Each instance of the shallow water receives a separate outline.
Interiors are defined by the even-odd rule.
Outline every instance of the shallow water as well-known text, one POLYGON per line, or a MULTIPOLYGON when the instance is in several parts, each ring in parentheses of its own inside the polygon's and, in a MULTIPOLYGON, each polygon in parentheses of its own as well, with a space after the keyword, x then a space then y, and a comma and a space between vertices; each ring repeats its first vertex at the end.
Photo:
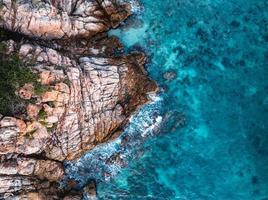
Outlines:
POLYGON ((166 200, 180 199, 191 200, 268 200, 268 192, 268 75, 268 0, 141 0, 142 6, 134 8, 136 13, 126 24, 110 33, 119 37, 127 47, 127 52, 142 47, 150 57, 147 67, 150 77, 156 81, 161 88, 161 92, 154 102, 146 106, 134 116, 129 126, 118 140, 102 146, 84 156, 78 163, 66 164, 70 176, 76 178, 82 185, 91 179, 98 179, 98 199, 135 200, 139 199, 166 200), (124 162, 124 166, 105 162, 114 152, 118 153, 124 162), (125 148, 118 145, 126 134, 130 138, 125 148))

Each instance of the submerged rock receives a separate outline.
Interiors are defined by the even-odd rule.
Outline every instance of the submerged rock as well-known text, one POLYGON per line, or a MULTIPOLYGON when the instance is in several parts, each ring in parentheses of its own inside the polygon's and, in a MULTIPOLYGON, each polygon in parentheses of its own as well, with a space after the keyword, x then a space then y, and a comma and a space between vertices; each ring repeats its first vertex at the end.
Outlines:
POLYGON ((165 79, 169 81, 175 79, 177 75, 175 71, 168 71, 163 74, 164 79, 165 79))
MULTIPOLYGON (((7 116, 0 119, 0 199, 82 199, 81 193, 73 191, 74 187, 59 188, 59 181, 63 180, 64 172, 62 162, 79 158, 85 152, 92 149, 97 145, 117 137, 127 123, 130 116, 138 107, 148 101, 146 94, 157 89, 156 85, 146 75, 144 69, 146 58, 143 53, 135 52, 129 55, 117 54, 117 50, 123 47, 116 38, 107 38, 105 34, 97 38, 92 36, 117 25, 130 14, 128 5, 108 0, 102 1, 98 0, 76 1, 14 1, 4 0, 0 12, 1 19, 0 26, 11 31, 15 31, 30 36, 21 40, 10 40, 6 42, 9 49, 8 54, 17 54, 26 63, 31 63, 31 69, 41 78, 35 83, 29 83, 18 89, 18 95, 23 99, 31 101, 27 108, 26 114, 16 118, 7 116), (87 37, 87 42, 79 39, 83 37, 87 37), (62 39, 54 41, 48 39, 53 39, 62 39), (44 43, 42 39, 48 40, 44 43)), ((95 198, 96 193, 92 192, 93 187, 89 186, 83 190, 89 193, 90 198, 95 198)))
POLYGON ((97 199, 96 186, 95 182, 93 182, 89 183, 85 188, 84 186, 84 196, 89 200, 95 200, 97 199))

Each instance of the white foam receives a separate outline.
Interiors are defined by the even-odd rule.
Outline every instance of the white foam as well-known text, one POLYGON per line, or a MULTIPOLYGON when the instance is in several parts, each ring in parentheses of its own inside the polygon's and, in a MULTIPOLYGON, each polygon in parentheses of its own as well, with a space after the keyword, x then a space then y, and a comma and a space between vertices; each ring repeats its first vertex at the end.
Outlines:
POLYGON ((131 11, 134 13, 138 13, 142 10, 141 5, 138 0, 129 0, 128 3, 129 3, 131 7, 131 11))
POLYGON ((153 103, 157 102, 163 99, 159 96, 159 95, 154 92, 149 92, 147 95, 150 100, 154 102, 153 103))
POLYGON ((142 137, 146 137, 148 134, 152 134, 152 133, 154 130, 159 128, 161 124, 162 120, 162 116, 157 116, 157 118, 156 118, 154 123, 146 128, 145 129, 143 133, 142 134, 141 133, 142 137))
POLYGON ((109 159, 114 155, 119 155, 122 160, 126 165, 128 163, 128 159, 135 157, 135 153, 142 145, 140 144, 144 142, 144 138, 154 134, 155 130, 159 129, 162 122, 162 116, 160 116, 160 112, 161 102, 162 98, 154 93, 147 94, 152 101, 143 107, 130 118, 130 122, 128 126, 125 130, 121 137, 104 144, 99 145, 92 150, 80 159, 75 163, 71 163, 67 170, 70 177, 75 178, 79 180, 83 183, 88 180, 91 179, 110 181, 112 177, 113 177, 120 172, 122 167, 120 163, 114 162, 106 163, 107 159, 109 159), (127 148, 122 148, 121 141, 125 134, 129 137, 127 148))

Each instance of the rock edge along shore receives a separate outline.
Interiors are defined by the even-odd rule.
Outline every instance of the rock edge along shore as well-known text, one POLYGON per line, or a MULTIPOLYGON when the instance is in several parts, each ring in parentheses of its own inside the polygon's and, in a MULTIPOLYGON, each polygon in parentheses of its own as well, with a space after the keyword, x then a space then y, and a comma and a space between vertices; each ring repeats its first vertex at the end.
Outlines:
MULTIPOLYGON (((63 161, 76 159, 99 144, 105 142, 118 136, 127 123, 130 116, 138 107, 148 101, 146 94, 157 89, 156 84, 147 77, 144 71, 144 65, 147 59, 143 53, 135 52, 129 55, 124 55, 122 46, 116 38, 108 38, 105 31, 114 28, 131 14, 129 5, 115 0, 86 0, 32 1, 26 0, 22 1, 4 0, 0 8, 0 26, 8 31, 18 33, 20 37, 10 38, 3 42, 6 47, 5 55, 17 55, 26 63, 31 63, 31 69, 37 76, 38 84, 47 89, 37 93, 34 84, 30 82, 18 88, 16 93, 20 98, 32 102, 25 106, 26 113, 12 116, 0 116, 0 199, 82 199, 82 191, 75 191, 75 182, 69 180, 66 188, 59 188, 59 181, 63 180, 64 174, 63 161)), ((84 193, 92 193, 94 188, 91 184, 84 189, 84 193)))

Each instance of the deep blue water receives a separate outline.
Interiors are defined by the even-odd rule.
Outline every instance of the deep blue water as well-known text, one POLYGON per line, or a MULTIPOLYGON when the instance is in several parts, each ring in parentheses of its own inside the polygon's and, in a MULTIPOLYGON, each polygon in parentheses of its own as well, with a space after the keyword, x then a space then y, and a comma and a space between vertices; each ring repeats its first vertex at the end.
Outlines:
POLYGON ((161 91, 151 104, 144 107, 133 118, 130 124, 121 137, 115 141, 101 146, 85 155, 79 162, 67 164, 67 172, 82 185, 91 179, 96 179, 98 183, 98 197, 102 200, 110 199, 123 200, 171 200, 175 199, 188 200, 268 200, 268 194, 268 44, 268 0, 140 0, 140 8, 137 2, 131 1, 136 6, 135 13, 123 26, 109 33, 118 36, 126 46, 128 52, 141 47, 150 57, 147 67, 150 77, 159 84, 161 91), (123 165, 106 161, 115 153, 119 155, 123 161, 123 165), (128 135, 127 147, 122 147, 119 143, 128 135))

